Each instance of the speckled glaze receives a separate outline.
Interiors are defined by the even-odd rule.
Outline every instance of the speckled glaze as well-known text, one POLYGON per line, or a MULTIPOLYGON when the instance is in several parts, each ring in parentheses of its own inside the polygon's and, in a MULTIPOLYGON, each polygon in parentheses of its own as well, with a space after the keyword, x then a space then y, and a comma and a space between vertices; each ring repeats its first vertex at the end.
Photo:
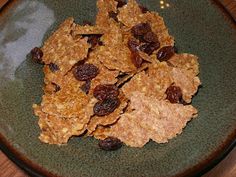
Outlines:
POLYGON ((171 34, 175 37, 178 51, 196 54, 199 58, 201 72, 200 76, 203 86, 193 101, 193 105, 199 110, 199 116, 188 124, 183 133, 166 144, 158 144, 151 142, 141 149, 125 147, 113 152, 108 152, 100 150, 97 145, 97 140, 90 138, 72 138, 68 145, 58 146, 43 144, 38 140, 39 130, 36 117, 32 114, 32 104, 41 100, 43 80, 42 66, 36 64, 31 61, 28 54, 33 47, 42 45, 42 43, 50 34, 66 17, 73 16, 79 24, 84 20, 94 21, 96 14, 96 0, 15 0, 7 8, 0 12, 0 136, 1 148, 13 159, 20 163, 26 169, 37 176, 36 171, 45 174, 42 176, 60 176, 67 177, 92 176, 152 177, 191 176, 220 156, 216 156, 224 151, 235 140, 236 130, 236 51, 236 29, 211 0, 194 0, 164 1, 171 5, 161 10, 159 0, 141 0, 140 2, 151 10, 156 10, 163 16, 171 34))

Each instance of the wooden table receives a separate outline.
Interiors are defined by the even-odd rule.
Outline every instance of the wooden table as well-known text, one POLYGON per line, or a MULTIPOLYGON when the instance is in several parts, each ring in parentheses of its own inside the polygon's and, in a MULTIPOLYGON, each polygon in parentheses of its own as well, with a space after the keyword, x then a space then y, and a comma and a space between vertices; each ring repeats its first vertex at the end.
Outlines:
MULTIPOLYGON (((234 148, 230 154, 220 163, 210 171, 202 177, 236 177, 236 148, 234 148)), ((12 162, 0 151, 0 177, 28 177, 28 175, 20 169, 12 162)), ((225 6, 232 14, 235 20, 236 18, 236 0, 221 0, 222 2, 225 6)), ((8 0, 0 0, 0 7, 4 5, 7 1, 8 0)))

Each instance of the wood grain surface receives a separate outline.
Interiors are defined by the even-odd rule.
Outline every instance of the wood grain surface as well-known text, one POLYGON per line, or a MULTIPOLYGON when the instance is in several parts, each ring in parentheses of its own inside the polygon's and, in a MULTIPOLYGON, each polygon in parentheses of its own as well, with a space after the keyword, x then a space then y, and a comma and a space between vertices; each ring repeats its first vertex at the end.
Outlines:
MULTIPOLYGON (((236 177, 236 148, 234 148, 228 156, 215 167, 210 171, 206 174, 201 177, 236 177)), ((28 175, 24 172, 11 161, 0 151, 0 177, 28 177, 28 175)), ((228 9, 236 21, 236 0, 221 0, 222 4, 228 9)), ((0 0, 0 8, 8 1, 6 0, 0 0)))

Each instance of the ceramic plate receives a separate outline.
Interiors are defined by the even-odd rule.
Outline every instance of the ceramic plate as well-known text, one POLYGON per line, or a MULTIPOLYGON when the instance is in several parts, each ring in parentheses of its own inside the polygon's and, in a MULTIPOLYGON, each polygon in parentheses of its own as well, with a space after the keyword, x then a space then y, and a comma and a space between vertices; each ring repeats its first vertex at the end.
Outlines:
POLYGON ((167 144, 148 143, 143 149, 124 147, 117 151, 107 152, 100 150, 97 145, 97 140, 90 138, 74 138, 65 146, 56 146, 43 144, 38 140, 39 130, 37 123, 38 119, 32 114, 32 104, 40 102, 43 82, 42 66, 33 63, 28 54, 33 47, 42 45, 42 43, 59 24, 67 17, 74 16, 78 24, 85 20, 94 21, 96 14, 96 0, 12 0, 0 13, 0 134, 1 148, 6 153, 22 167, 35 176, 40 175, 45 176, 50 175, 68 177, 91 176, 145 176, 152 177, 189 176, 199 174, 199 171, 203 172, 211 165, 221 158, 233 145, 236 133, 236 33, 235 26, 214 1, 208 0, 165 0, 162 9, 160 0, 140 0, 140 2, 151 10, 156 10, 163 16, 171 34, 175 37, 179 53, 184 52, 196 54, 199 58, 201 72, 200 76, 203 86, 193 101, 193 105, 199 110, 199 116, 188 124, 181 135, 173 139, 167 144))

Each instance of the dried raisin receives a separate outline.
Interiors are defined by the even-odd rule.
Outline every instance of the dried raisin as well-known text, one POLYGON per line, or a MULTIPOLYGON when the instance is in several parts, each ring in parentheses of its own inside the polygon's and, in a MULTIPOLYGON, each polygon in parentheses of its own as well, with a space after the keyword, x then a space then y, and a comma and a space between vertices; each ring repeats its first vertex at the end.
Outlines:
POLYGON ((182 99, 182 91, 180 87, 172 85, 173 86, 168 87, 166 91, 167 99, 172 103, 179 103, 182 99))
POLYGON ((133 64, 138 68, 140 68, 143 62, 143 58, 140 56, 138 52, 132 52, 131 55, 131 59, 133 64))
POLYGON ((53 72, 55 72, 59 70, 59 68, 56 64, 52 63, 51 63, 48 65, 50 70, 53 72))
POLYGON ((103 116, 108 115, 114 111, 120 104, 120 100, 117 98, 108 98, 104 100, 102 100, 100 101, 95 104, 93 110, 95 115, 99 116, 103 116))
POLYGON ((157 35, 151 31, 145 34, 144 35, 142 38, 143 42, 152 43, 159 43, 157 35))
POLYGON ((88 94, 91 86, 91 80, 86 80, 88 81, 84 81, 86 82, 80 87, 81 89, 84 93, 88 94))
POLYGON ((132 39, 131 38, 128 42, 128 46, 131 52, 136 52, 138 49, 139 44, 136 40, 132 39))
POLYGON ((122 147, 122 142, 118 139, 113 137, 109 137, 103 140, 100 140, 98 145, 99 145, 100 148, 107 151, 114 150, 116 150, 122 147))
POLYGON ((151 25, 150 27, 149 23, 140 23, 136 25, 131 28, 131 31, 134 37, 136 37, 138 39, 147 33, 151 31, 151 25))
POLYGON ((76 66, 73 70, 73 74, 76 79, 80 81, 84 81, 93 79, 94 78, 98 75, 99 71, 99 70, 95 65, 87 63, 84 64, 76 66))
POLYGON ((38 63, 43 64, 42 57, 43 57, 43 53, 41 49, 37 47, 33 48, 31 51, 31 55, 32 59, 38 63))
POLYGON ((98 99, 99 100, 104 100, 108 98, 117 98, 119 94, 119 90, 118 89, 115 85, 109 84, 106 84, 102 85, 98 85, 94 88, 94 92, 93 93, 94 97, 98 99))
POLYGON ((160 61, 166 61, 170 59, 175 53, 175 51, 174 47, 170 46, 164 46, 166 47, 162 47, 158 52, 157 55, 157 59, 160 61))
POLYGON ((149 55, 151 55, 155 50, 159 49, 160 45, 160 43, 158 42, 154 43, 146 43, 140 46, 139 49, 144 52, 148 54, 149 55))

